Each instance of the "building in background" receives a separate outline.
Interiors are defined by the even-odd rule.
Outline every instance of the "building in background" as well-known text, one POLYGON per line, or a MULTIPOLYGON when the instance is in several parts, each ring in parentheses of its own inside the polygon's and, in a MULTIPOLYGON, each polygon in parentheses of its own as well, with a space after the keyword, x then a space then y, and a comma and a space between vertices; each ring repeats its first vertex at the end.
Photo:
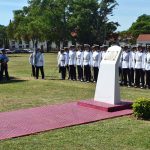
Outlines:
POLYGON ((137 41, 137 44, 141 45, 146 46, 150 45, 150 34, 140 34, 138 37, 136 43, 137 41))

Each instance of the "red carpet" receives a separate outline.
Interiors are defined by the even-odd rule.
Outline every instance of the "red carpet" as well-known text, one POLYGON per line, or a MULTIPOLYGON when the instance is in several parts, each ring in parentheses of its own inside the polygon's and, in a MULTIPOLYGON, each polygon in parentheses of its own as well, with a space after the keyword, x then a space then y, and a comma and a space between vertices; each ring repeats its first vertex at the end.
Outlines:
POLYGON ((106 119, 111 118, 132 114, 132 110, 129 109, 120 111, 112 112, 107 112, 95 109, 88 108, 77 105, 77 102, 72 102, 74 103, 70 103, 58 105, 53 105, 42 107, 33 108, 29 109, 19 110, 11 112, 4 112, 0 113, 0 140, 7 139, 14 137, 17 137, 31 134, 54 129, 67 127, 70 126, 88 123, 106 119))

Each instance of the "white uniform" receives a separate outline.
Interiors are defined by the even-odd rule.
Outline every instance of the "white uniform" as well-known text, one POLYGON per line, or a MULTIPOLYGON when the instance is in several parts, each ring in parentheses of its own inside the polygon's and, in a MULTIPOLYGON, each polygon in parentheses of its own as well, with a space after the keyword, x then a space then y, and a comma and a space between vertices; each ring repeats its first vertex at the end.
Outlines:
POLYGON ((58 65, 62 67, 64 67, 68 64, 66 64, 67 62, 66 55, 64 53, 60 53, 58 60, 58 65))
POLYGON ((69 50, 69 60, 68 64, 71 65, 76 65, 76 52, 72 50, 69 50))
POLYGON ((126 51, 123 51, 121 56, 122 64, 122 68, 124 69, 125 68, 129 68, 129 61, 130 53, 126 51))
POLYGON ((101 55, 102 59, 103 59, 106 53, 106 51, 101 51, 101 55))
POLYGON ((145 57, 143 53, 144 52, 140 52, 138 50, 135 54, 135 69, 144 69, 144 57, 145 57))
POLYGON ((70 64, 69 63, 69 52, 64 52, 64 53, 66 56, 66 65, 70 64))
POLYGON ((150 53, 149 51, 146 55, 145 62, 145 68, 146 72, 148 70, 150 70, 150 53))
POLYGON ((130 57, 129 60, 130 58, 129 64, 129 68, 133 68, 134 70, 135 66, 135 52, 131 51, 130 53, 130 57))
POLYGON ((78 66, 82 66, 83 64, 83 52, 81 51, 77 51, 76 54, 76 65, 78 66))
POLYGON ((84 51, 83 54, 83 64, 84 66, 89 65, 91 65, 91 57, 92 53, 89 51, 84 51))
POLYGON ((101 59, 100 57, 100 53, 96 51, 94 51, 92 55, 92 66, 95 67, 99 67, 101 59))
POLYGON ((34 58, 33 53, 32 53, 29 58, 29 63, 32 65, 34 65, 34 58))

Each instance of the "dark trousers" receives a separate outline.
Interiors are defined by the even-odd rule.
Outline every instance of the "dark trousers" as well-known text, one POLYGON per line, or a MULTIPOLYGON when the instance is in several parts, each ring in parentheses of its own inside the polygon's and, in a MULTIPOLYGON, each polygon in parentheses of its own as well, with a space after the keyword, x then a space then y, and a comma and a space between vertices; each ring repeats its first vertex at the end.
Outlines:
POLYGON ((3 76, 4 71, 5 72, 5 76, 7 80, 9 80, 8 67, 8 65, 7 64, 3 64, 2 62, 0 72, 0 80, 2 80, 3 76))
POLYGON ((90 81, 91 79, 91 73, 90 66, 89 65, 85 65, 84 68, 84 76, 86 81, 90 81))
POLYGON ((76 80, 76 67, 73 65, 69 65, 69 71, 70 79, 72 80, 76 80))
POLYGON ((99 68, 97 67, 93 67, 94 79, 94 81, 97 81, 99 68))
POLYGON ((122 85, 123 81, 123 76, 122 69, 123 68, 119 67, 119 79, 122 85))
POLYGON ((35 72, 35 67, 36 66, 32 65, 32 75, 34 78, 36 73, 35 72))
POLYGON ((123 80, 125 87, 127 84, 127 80, 129 83, 129 85, 131 85, 130 72, 129 68, 122 68, 123 74, 123 80), (128 81, 127 79, 128 77, 128 81))
POLYGON ((68 72, 68 79, 70 79, 70 77, 69 66, 67 64, 66 68, 66 72, 68 72))
POLYGON ((147 70, 146 73, 146 84, 148 87, 149 89, 150 87, 150 70, 147 70))
POLYGON ((135 84, 136 86, 140 86, 140 81, 141 81, 143 88, 144 86, 144 71, 141 69, 135 69, 135 84))
POLYGON ((39 70, 40 70, 42 77, 43 80, 44 78, 44 70, 43 66, 36 66, 36 79, 38 79, 39 75, 39 70))
POLYGON ((78 77, 79 80, 83 80, 83 68, 79 65, 77 65, 78 77))
POLYGON ((135 84, 133 83, 135 83, 134 78, 134 69, 132 67, 130 70, 130 75, 131 83, 135 84))
POLYGON ((60 66, 61 79, 65 80, 66 74, 66 67, 62 66, 60 66))

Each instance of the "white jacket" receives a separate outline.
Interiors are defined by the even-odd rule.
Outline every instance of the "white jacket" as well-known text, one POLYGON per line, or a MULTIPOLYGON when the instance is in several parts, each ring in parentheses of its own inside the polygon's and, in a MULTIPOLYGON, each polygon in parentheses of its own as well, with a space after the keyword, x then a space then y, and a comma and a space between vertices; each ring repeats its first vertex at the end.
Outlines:
POLYGON ((122 68, 125 69, 125 68, 129 68, 129 62, 130 58, 129 60, 130 57, 130 53, 127 51, 123 51, 121 55, 122 64, 122 68))
POLYGON ((144 56, 145 57, 143 52, 141 52, 137 51, 135 54, 135 69, 145 69, 144 63, 145 65, 144 60, 145 62, 144 58, 145 60, 144 56))
POLYGON ((130 53, 130 57, 129 60, 130 58, 129 64, 130 62, 129 67, 130 68, 135 68, 135 52, 131 51, 130 53))
POLYGON ((94 51, 92 55, 92 66, 95 67, 99 67, 100 65, 101 59, 100 55, 101 56, 99 52, 95 51, 94 51))
POLYGON ((71 65, 76 65, 76 52, 72 50, 69 50, 69 60, 68 64, 71 65))
POLYGON ((92 53, 90 51, 86 51, 86 49, 83 53, 83 66, 90 65, 91 65, 91 57, 92 53))
POLYGON ((145 60, 145 70, 148 70, 146 71, 150 70, 150 53, 149 51, 146 55, 145 60))
POLYGON ((65 54, 66 53, 60 53, 59 56, 58 61, 58 65, 62 67, 67 65, 67 59, 65 58, 67 58, 65 54))
POLYGON ((83 52, 81 51, 77 51, 76 54, 76 65, 81 66, 83 65, 83 52))

